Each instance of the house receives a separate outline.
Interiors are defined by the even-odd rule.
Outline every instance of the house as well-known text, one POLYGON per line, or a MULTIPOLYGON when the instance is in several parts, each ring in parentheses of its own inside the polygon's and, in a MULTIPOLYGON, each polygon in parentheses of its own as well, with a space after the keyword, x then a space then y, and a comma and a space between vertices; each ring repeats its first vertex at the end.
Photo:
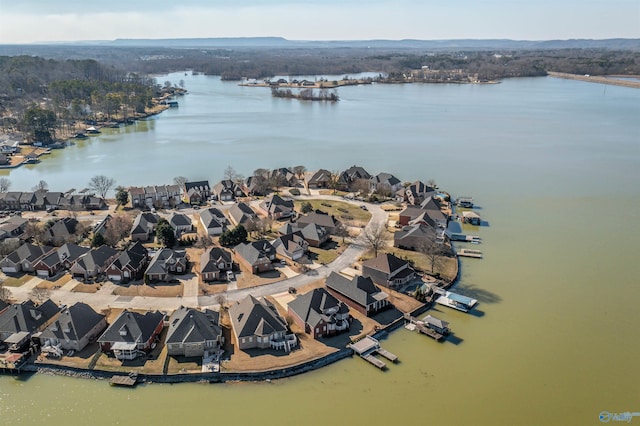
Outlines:
POLYGON ((20 199, 22 195, 22 192, 8 192, 3 194, 5 195, 0 198, 0 208, 7 210, 21 210, 20 199))
POLYGON ((217 183, 213 186, 212 193, 217 200, 222 201, 231 201, 241 197, 246 197, 247 195, 242 187, 233 181, 228 179, 226 179, 217 183))
POLYGON ((276 183, 276 186, 284 186, 293 187, 297 186, 298 182, 296 176, 292 171, 287 168, 278 168, 271 171, 271 181, 276 183))
POLYGON ((20 205, 20 209, 25 211, 30 210, 34 210, 33 205, 34 204, 36 199, 35 194, 34 192, 23 192, 20 197, 19 200, 20 205))
POLYGON ((143 314, 123 310, 113 323, 108 327, 98 340, 103 353, 111 352, 118 360, 132 360, 140 356, 146 355, 152 349, 152 345, 162 331, 164 324, 164 314, 158 311, 150 312, 143 314))
POLYGON ((402 182, 398 178, 393 175, 388 173, 382 172, 377 175, 370 178, 370 187, 372 192, 378 190, 378 191, 384 188, 388 188, 392 194, 399 190, 402 186, 402 182))
POLYGON ((348 305, 357 311, 365 315, 370 316, 390 306, 388 299, 388 295, 376 287, 371 279, 363 276, 356 276, 350 279, 343 276, 335 272, 331 272, 326 281, 327 290, 335 297, 348 305))
POLYGON ((99 223, 94 226, 93 231, 94 235, 96 234, 100 234, 104 237, 106 233, 108 223, 111 221, 112 217, 110 214, 107 214, 99 223))
POLYGON ((418 205, 424 201, 428 197, 435 195, 435 190, 431 187, 418 180, 414 182, 405 188, 400 188, 396 193, 402 201, 404 201, 411 205, 418 205))
POLYGON ((53 276, 61 270, 63 269, 62 262, 56 249, 51 251, 51 252, 38 260, 34 265, 34 270, 37 276, 41 278, 46 279, 53 276))
POLYGON ((140 187, 129 187, 127 190, 129 195, 129 199, 133 208, 139 208, 146 205, 146 200, 144 188, 140 187))
POLYGON ((303 257, 308 250, 309 245, 300 231, 297 231, 292 233, 280 236, 272 242, 272 245, 280 256, 296 261, 303 257))
POLYGON ((287 335, 287 325, 286 320, 279 315, 274 305, 265 299, 257 299, 250 295, 229 308, 229 314, 231 321, 232 329, 239 349, 243 350, 255 348, 268 348, 281 349, 288 351, 298 343, 294 335, 287 335))
POLYGON ((35 200, 33 206, 33 210, 38 210, 57 209, 59 205, 59 201, 64 195, 60 192, 52 192, 45 190, 39 190, 34 193, 35 195, 35 200))
POLYGON ((341 173, 339 179, 339 185, 342 189, 346 189, 353 190, 353 186, 357 181, 362 180, 370 180, 372 176, 362 167, 354 165, 349 168, 341 173))
POLYGON ((183 189, 183 199, 186 203, 191 204, 200 204, 206 202, 211 195, 211 189, 208 181, 198 181, 196 182, 185 182, 183 189))
POLYGON ((241 225, 246 226, 250 222, 255 222, 258 220, 258 216, 248 204, 244 203, 238 203, 231 206, 229 210, 229 215, 236 226, 237 225, 241 225))
POLYGON ((427 197, 420 205, 422 209, 426 210, 428 216, 439 228, 446 229, 448 225, 449 217, 445 215, 442 211, 440 202, 437 198, 433 197, 427 197))
POLYGON ((263 240, 240 244, 234 248, 237 261, 249 271, 254 274, 269 271, 274 269, 272 263, 276 258, 276 251, 270 242, 263 240))
POLYGON ((173 212, 168 221, 177 236, 182 235, 180 234, 191 232, 193 228, 192 222, 190 217, 181 213, 177 213, 173 212))
POLYGON ((218 351, 224 340, 222 333, 222 328, 219 323, 219 313, 215 311, 207 309, 201 311, 191 308, 181 307, 173 312, 169 320, 169 325, 166 339, 167 353, 171 356, 201 357, 208 353, 212 353, 218 351))
POLYGON ((92 249, 85 254, 80 256, 73 264, 69 270, 74 278, 81 278, 85 280, 91 278, 95 278, 104 273, 107 268, 117 256, 119 252, 109 246, 103 245, 99 247, 92 249))
POLYGON ((286 200, 282 198, 276 194, 272 194, 266 198, 259 204, 259 208, 270 218, 276 220, 293 216, 294 214, 294 204, 293 200, 286 200))
POLYGON ((307 187, 312 189, 328 188, 331 184, 333 175, 329 170, 320 169, 312 175, 307 181, 307 187))
POLYGON ((439 207, 435 208, 426 208, 415 206, 407 206, 404 210, 399 213, 399 218, 398 223, 402 226, 411 225, 421 223, 433 227, 447 228, 448 223, 448 218, 440 211, 439 207))
POLYGON ((233 267, 232 256, 230 252, 219 247, 210 247, 201 255, 200 262, 200 268, 199 272, 203 281, 222 281, 225 271, 231 271, 233 267))
POLYGON ((172 274, 184 274, 187 272, 188 262, 188 257, 185 250, 173 250, 168 248, 164 248, 157 251, 151 260, 145 272, 145 276, 152 281, 168 281, 172 274))
POLYGON ((203 227, 206 231, 208 235, 220 235, 226 230, 227 220, 223 213, 217 208, 211 208, 200 211, 200 221, 203 227))
POLYGON ((412 280, 415 276, 415 272, 411 267, 408 262, 399 258, 392 254, 379 254, 376 258, 370 259, 363 262, 362 267, 362 276, 371 278, 374 283, 385 287, 396 288, 405 284, 412 280))
POLYGON ((349 329, 349 309, 347 305, 334 297, 325 288, 317 288, 313 290, 298 296, 292 301, 288 303, 288 314, 299 327, 316 339, 333 335, 349 329))
POLYGON ((137 241, 127 249, 119 253, 104 271, 110 281, 125 282, 142 278, 143 273, 148 263, 148 251, 141 242, 137 241))
POLYGON ((77 240, 76 231, 79 222, 72 217, 66 217, 55 221, 45 232, 44 239, 52 245, 56 246, 60 246, 67 242, 73 241, 77 240))
POLYGON ((0 314, 0 342, 7 344, 10 350, 15 352, 20 351, 28 344, 32 334, 41 330, 45 327, 50 320, 58 314, 60 308, 50 299, 37 306, 33 301, 27 300, 19 304, 12 304, 0 314))
POLYGON ((106 329, 107 325, 105 316, 96 312, 88 305, 81 302, 78 302, 71 306, 63 308, 58 317, 45 328, 40 334, 38 338, 42 347, 42 351, 46 353, 60 354, 59 350, 66 351, 71 350, 78 351, 82 350, 106 329))
POLYGON ((62 264, 62 269, 69 269, 78 258, 90 251, 89 248, 70 243, 67 243, 57 249, 57 253, 59 257, 62 264))
POLYGON ((159 185, 161 186, 133 187, 128 188, 129 197, 134 208, 163 208, 172 207, 180 203, 181 190, 179 185, 159 185))
POLYGON ((412 250, 418 250, 431 244, 436 241, 440 240, 438 234, 434 228, 420 223, 403 227, 401 230, 394 233, 394 247, 402 248, 412 250))
POLYGON ((298 227, 302 227, 312 223, 322 227, 326 229, 329 234, 334 234, 339 226, 339 221, 336 220, 334 216, 317 211, 315 212, 311 212, 306 215, 299 216, 296 222, 298 227))
POLYGON ((297 223, 292 224, 290 223, 286 223, 277 231, 283 235, 294 233, 299 231, 310 247, 319 247, 330 239, 330 235, 325 228, 314 223, 310 223, 306 225, 297 223))
POLYGON ((131 241, 149 241, 154 233, 159 220, 159 216, 153 213, 143 212, 138 215, 134 220, 130 234, 131 241))
POLYGON ((48 246, 37 246, 27 243, 23 244, 0 261, 0 267, 4 273, 35 272, 35 266, 38 262, 40 260, 56 249, 48 246))
POLYGON ((29 221, 19 216, 12 216, 7 220, 0 225, 0 239, 18 237, 24 233, 27 225, 29 221))

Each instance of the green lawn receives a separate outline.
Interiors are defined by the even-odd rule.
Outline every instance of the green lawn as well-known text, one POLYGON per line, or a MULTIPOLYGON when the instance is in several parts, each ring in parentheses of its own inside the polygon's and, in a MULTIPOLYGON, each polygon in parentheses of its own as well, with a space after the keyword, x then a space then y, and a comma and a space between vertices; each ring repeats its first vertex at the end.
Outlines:
POLYGON ((309 248, 310 253, 309 257, 316 262, 322 264, 327 264, 333 261, 344 251, 346 247, 341 241, 341 239, 333 239, 335 240, 323 245, 322 248, 310 247, 309 248))

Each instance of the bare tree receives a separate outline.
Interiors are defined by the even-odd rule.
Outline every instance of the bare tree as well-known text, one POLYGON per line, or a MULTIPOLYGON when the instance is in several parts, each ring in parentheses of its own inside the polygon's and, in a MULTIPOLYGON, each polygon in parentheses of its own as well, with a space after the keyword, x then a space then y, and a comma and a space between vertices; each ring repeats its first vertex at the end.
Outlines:
POLYGON ((231 166, 229 165, 225 168, 224 173, 224 179, 235 181, 236 177, 237 177, 237 173, 235 169, 231 166))
POLYGON ((332 171, 329 177, 328 188, 333 190, 333 195, 335 195, 339 187, 340 173, 336 171, 332 171))
POLYGON ((378 256, 378 252, 385 248, 387 244, 386 238, 387 232, 386 228, 384 224, 376 222, 371 224, 363 230, 362 234, 362 238, 363 242, 367 248, 374 251, 374 256, 377 257, 378 256))
POLYGON ((92 177, 89 183, 89 188, 90 188, 98 192, 101 198, 104 199, 109 190, 115 185, 115 180, 104 175, 97 175, 92 177))
POLYGON ((351 190, 358 193, 362 197, 366 197, 369 195, 371 186, 370 185, 370 180, 361 178, 354 181, 351 186, 351 190))
POLYGON ((437 189, 438 187, 435 180, 432 178, 427 181, 427 186, 428 186, 432 188, 437 189))
POLYGON ((0 301, 7 302, 11 299, 12 295, 11 291, 7 288, 5 287, 3 282, 0 282, 0 301))
POLYGON ((304 179, 304 175, 307 170, 305 166, 303 165, 294 166, 292 170, 299 180, 303 180, 304 179))
POLYGON ((342 243, 344 243, 347 236, 349 236, 349 232, 348 228, 343 222, 339 222, 335 228, 334 234, 337 236, 342 238, 342 243))
POLYGON ((36 184, 33 188, 33 191, 44 191, 48 190, 49 186, 47 182, 43 180, 40 180, 37 185, 36 184))
POLYGON ((50 292, 48 289, 44 288, 34 287, 29 293, 29 297, 33 300, 38 303, 42 303, 49 299, 50 297, 50 292))
POLYGON ((105 226, 105 231, 104 235, 106 244, 113 247, 115 246, 130 233, 132 226, 132 221, 130 216, 125 214, 119 214, 112 217, 105 226))
POLYGON ((216 302, 220 305, 220 309, 223 310, 227 309, 226 308, 226 300, 227 302, 226 296, 222 293, 221 293, 216 296, 216 302))
POLYGON ((25 226, 25 233, 27 237, 33 239, 34 242, 42 244, 44 239, 45 230, 40 222, 29 221, 25 226))
POLYGON ((174 184, 178 185, 182 188, 187 181, 188 183, 188 178, 183 176, 177 176, 173 178, 173 180, 174 184))
POLYGON ((425 240, 420 244, 417 248, 419 252, 424 254, 427 258, 428 265, 429 265, 431 274, 435 273, 437 269, 438 270, 442 267, 443 263, 443 256, 445 256, 447 252, 445 246, 441 243, 437 241, 435 234, 432 237, 425 240))
POLYGON ((11 185, 11 181, 7 178, 3 177, 4 178, 0 178, 0 192, 7 192, 9 189, 11 185))

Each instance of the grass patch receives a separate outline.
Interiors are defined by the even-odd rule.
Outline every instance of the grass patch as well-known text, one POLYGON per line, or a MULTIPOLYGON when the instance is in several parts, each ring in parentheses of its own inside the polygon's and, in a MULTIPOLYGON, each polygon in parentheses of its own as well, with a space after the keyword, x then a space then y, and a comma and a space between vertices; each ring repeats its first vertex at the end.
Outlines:
POLYGON ((51 289, 55 289, 60 288, 66 284, 72 279, 71 275, 67 274, 65 274, 61 276, 61 277, 54 281, 44 280, 40 283, 37 286, 37 288, 51 289))
POLYGON ((363 226, 367 224, 371 218, 371 213, 366 210, 361 209, 357 206, 341 201, 315 200, 297 200, 293 202, 297 211, 301 211, 301 204, 309 202, 314 210, 320 210, 334 216, 339 220, 346 223, 351 223, 355 226, 363 226))
POLYGON ((95 293, 99 290, 100 286, 99 284, 88 284, 80 283, 74 287, 71 291, 73 292, 82 293, 95 293))
POLYGON ((7 287, 19 287, 21 286, 25 283, 31 280, 34 276, 26 274, 23 274, 23 275, 15 277, 8 277, 4 280, 3 285, 7 287))
POLYGON ((134 296, 157 297, 177 297, 182 296, 184 287, 183 283, 173 284, 165 283, 167 284, 160 284, 148 285, 140 284, 118 285, 116 289, 113 292, 114 295, 123 296, 134 296))
MULTIPOLYGON (((394 248, 388 251, 400 258, 407 260, 412 263, 413 267, 418 271, 422 271, 431 274, 431 264, 427 256, 421 253, 397 248, 394 248)), ((449 257, 441 256, 434 267, 434 274, 440 274, 440 277, 449 282, 454 280, 458 272, 457 259, 454 257, 449 257)))
POLYGON ((324 244, 319 248, 313 247, 309 247, 309 258, 317 263, 323 264, 327 264, 332 262, 345 250, 346 246, 339 241, 332 241, 324 244))

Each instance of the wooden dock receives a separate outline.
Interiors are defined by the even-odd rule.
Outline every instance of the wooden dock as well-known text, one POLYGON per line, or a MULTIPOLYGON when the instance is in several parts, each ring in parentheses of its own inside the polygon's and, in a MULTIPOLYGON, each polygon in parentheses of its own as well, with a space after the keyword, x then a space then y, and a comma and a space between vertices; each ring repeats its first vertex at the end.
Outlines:
POLYGON ((368 335, 356 342, 347 345, 362 358, 382 370, 386 369, 386 364, 373 355, 377 354, 385 358, 394 363, 398 362, 398 357, 390 352, 382 348, 381 347, 378 340, 368 335))
POLYGON ((445 336, 430 328, 424 325, 423 321, 418 320, 417 318, 413 317, 408 314, 405 314, 405 320, 409 321, 409 323, 413 327, 406 327, 411 330, 416 330, 420 333, 432 338, 438 342, 442 340, 445 336))
POLYGON ((115 375, 111 377, 110 382, 109 380, 110 385, 119 386, 123 386, 132 387, 137 384, 137 374, 130 374, 128 375, 115 375))
POLYGON ((482 252, 479 250, 465 249, 461 249, 455 254, 460 257, 482 258, 482 252))

